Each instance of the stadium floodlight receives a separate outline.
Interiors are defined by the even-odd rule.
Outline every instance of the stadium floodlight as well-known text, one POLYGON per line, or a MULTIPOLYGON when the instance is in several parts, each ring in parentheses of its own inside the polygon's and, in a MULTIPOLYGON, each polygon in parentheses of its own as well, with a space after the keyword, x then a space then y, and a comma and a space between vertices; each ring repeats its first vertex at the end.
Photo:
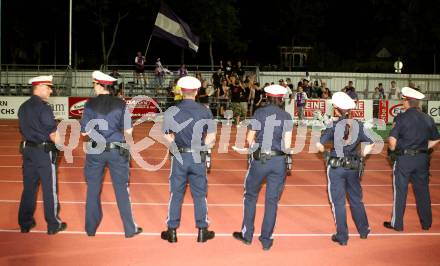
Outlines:
POLYGON ((403 69, 403 64, 400 60, 400 57, 398 60, 394 62, 395 73, 401 73, 402 67, 403 69))

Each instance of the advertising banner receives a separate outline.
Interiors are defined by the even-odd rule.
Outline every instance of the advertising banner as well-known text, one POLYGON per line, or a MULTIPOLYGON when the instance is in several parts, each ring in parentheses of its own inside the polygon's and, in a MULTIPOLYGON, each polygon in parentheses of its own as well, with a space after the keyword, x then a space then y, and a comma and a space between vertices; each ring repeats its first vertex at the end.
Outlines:
MULTIPOLYGON (((146 114, 157 113, 159 112, 155 105, 154 99, 147 100, 145 99, 139 100, 135 100, 131 98, 124 98, 131 114, 132 119, 137 119, 141 117, 146 114)), ((90 97, 69 97, 69 117, 73 119, 78 119, 82 117, 83 110, 85 105, 89 98, 90 97)))
MULTIPOLYGON (((0 101, 0 119, 18 119, 18 112, 19 108, 24 102, 30 98, 28 95, 24 97, 3 97, 0 101)), ((69 118, 67 113, 68 107, 68 97, 50 97, 48 102, 54 112, 55 119, 60 120, 69 118)))
POLYGON ((383 120, 387 123, 392 123, 394 119, 402 110, 401 111, 402 106, 401 102, 397 100, 380 100, 379 103, 379 109, 378 118, 383 120))
MULTIPOLYGON (((311 119, 314 117, 313 113, 320 110, 321 114, 326 114, 334 117, 334 113, 333 106, 331 100, 319 99, 311 99, 306 101, 306 104, 304 108, 305 118, 307 119, 311 119)), ((352 110, 352 117, 363 121, 368 120, 373 118, 373 100, 359 100, 356 105, 356 108, 352 110)), ((298 113, 295 109, 294 103, 291 108, 286 108, 286 111, 292 110, 294 119, 298 119, 298 113)))
POLYGON ((427 113, 434 119, 435 123, 440 123, 440 101, 429 101, 428 104, 428 108, 427 113))

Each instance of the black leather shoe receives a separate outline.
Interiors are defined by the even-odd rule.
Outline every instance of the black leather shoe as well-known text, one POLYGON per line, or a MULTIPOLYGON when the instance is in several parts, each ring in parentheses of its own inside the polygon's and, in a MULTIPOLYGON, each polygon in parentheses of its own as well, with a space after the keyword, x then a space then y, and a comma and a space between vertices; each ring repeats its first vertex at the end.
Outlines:
POLYGON ((370 232, 370 230, 368 230, 366 234, 360 234, 360 238, 363 239, 367 239, 368 235, 370 232))
POLYGON ((21 227, 20 230, 21 233, 29 233, 31 229, 35 227, 36 225, 35 221, 33 221, 31 225, 28 227, 21 227))
POLYGON ((96 233, 91 233, 87 232, 87 236, 92 237, 94 237, 96 233))
POLYGON ((430 230, 431 227, 429 226, 422 226, 422 230, 430 230))
POLYGON ((209 240, 214 238, 215 237, 215 233, 214 231, 210 231, 206 228, 199 228, 198 233, 197 242, 205 242, 209 240))
POLYGON ((63 231, 67 228, 67 224, 64 222, 62 222, 59 226, 58 228, 52 230, 48 230, 47 233, 49 235, 53 235, 58 233, 59 232, 63 231))
POLYGON ((143 232, 143 229, 141 227, 137 227, 136 232, 134 234, 130 235, 126 236, 128 235, 124 236, 127 238, 131 238, 143 232))
POLYGON ((233 234, 232 234, 234 238, 238 240, 247 245, 251 245, 251 241, 249 240, 247 240, 243 237, 242 232, 233 232, 233 234))
POLYGON ((403 231, 403 229, 399 229, 392 226, 391 222, 385 221, 383 224, 385 228, 392 229, 396 231, 403 231))
POLYGON ((331 238, 332 241, 335 242, 339 243, 339 245, 344 246, 348 245, 347 244, 347 241, 342 241, 338 240, 335 234, 333 234, 331 238))
POLYGON ((262 244, 262 249, 265 251, 271 250, 269 249, 271 248, 273 244, 273 240, 271 241, 269 245, 265 245, 263 244, 263 240, 260 235, 259 239, 262 244))
POLYGON ((173 243, 177 242, 177 236, 176 229, 168 228, 168 230, 166 231, 161 232, 161 239, 166 240, 171 243, 173 243))

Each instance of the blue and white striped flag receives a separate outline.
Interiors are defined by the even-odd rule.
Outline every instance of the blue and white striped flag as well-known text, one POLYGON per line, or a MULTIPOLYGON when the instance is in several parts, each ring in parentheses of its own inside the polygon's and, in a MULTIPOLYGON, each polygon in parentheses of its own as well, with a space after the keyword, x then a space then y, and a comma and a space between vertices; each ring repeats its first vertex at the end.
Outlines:
POLYGON ((193 34, 187 23, 178 17, 166 4, 162 2, 155 22, 155 26, 153 30, 153 35, 161 38, 166 39, 178 46, 191 49, 197 52, 199 44, 199 37, 193 34))

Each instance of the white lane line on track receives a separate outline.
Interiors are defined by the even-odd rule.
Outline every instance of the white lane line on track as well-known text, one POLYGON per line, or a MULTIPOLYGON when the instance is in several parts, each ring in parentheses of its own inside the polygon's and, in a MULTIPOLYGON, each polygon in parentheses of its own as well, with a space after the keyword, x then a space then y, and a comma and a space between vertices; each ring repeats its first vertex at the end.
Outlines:
MULTIPOLYGON (((130 185, 161 186, 169 186, 169 183, 159 182, 130 182, 130 185)), ((327 187, 327 184, 285 184, 285 187, 327 187)), ((209 183, 208 186, 238 186, 243 187, 243 183, 209 183)), ((392 187, 392 184, 363 184, 362 187, 392 187)), ((86 184, 86 182, 82 181, 58 181, 58 184, 86 184)), ((0 183, 20 183, 20 184, 24 181, 20 180, 0 180, 0 183)), ((112 185, 112 182, 103 182, 104 185, 112 185)), ((440 186, 440 184, 428 184, 431 186, 440 186)))
MULTIPOLYGON (((394 237, 417 236, 440 236, 440 233, 435 232, 419 233, 410 233, 371 233, 367 236, 372 237, 394 237)), ((276 237, 329 237, 334 233, 274 233, 273 236, 276 237)), ((120 236, 124 235, 124 232, 97 232, 96 235, 99 236, 120 236)), ((86 235, 85 231, 64 231, 57 234, 76 235, 86 235)), ((138 235, 140 236, 151 237, 159 237, 161 232, 144 232, 138 235)), ((178 235, 180 237, 196 237, 198 233, 193 233, 179 232, 178 235)), ((20 230, 16 229, 0 229, 0 233, 20 233, 20 230)), ((221 233, 215 232, 216 237, 232 237, 232 232, 226 233, 221 233)), ((46 234, 48 231, 38 230, 33 230, 29 233, 34 234, 46 234)), ((359 236, 359 234, 349 234, 349 236, 354 237, 359 236)), ((259 236, 261 235, 255 232, 254 236, 259 236)))
MULTIPOLYGON (((279 204, 278 207, 329 207, 329 204, 279 204)), ((132 202, 131 205, 154 206, 168 206, 168 202, 161 203, 149 202, 132 202)), ((242 203, 238 204, 232 204, 234 203, 229 204, 225 203, 226 204, 220 203, 218 204, 208 203, 208 206, 213 207, 243 207, 242 203)), ((367 207, 389 207, 394 205, 391 203, 384 204, 363 204, 367 207)), ((60 204, 76 204, 83 205, 86 203, 83 201, 60 201, 60 204)), ((0 203, 11 204, 20 203, 20 200, 0 200, 0 203)), ((116 205, 118 202, 104 201, 103 200, 102 205, 116 205)), ((191 203, 183 203, 182 206, 188 207, 192 207, 195 205, 191 203)), ((416 206, 416 203, 410 203, 405 206, 416 206)), ((264 204, 257 204, 256 207, 264 207, 264 204)), ((430 204, 435 207, 440 206, 440 204, 435 204, 430 204)), ((37 203, 41 204, 44 202, 38 199, 37 203)), ((345 206, 349 206, 348 204, 345 206)))

